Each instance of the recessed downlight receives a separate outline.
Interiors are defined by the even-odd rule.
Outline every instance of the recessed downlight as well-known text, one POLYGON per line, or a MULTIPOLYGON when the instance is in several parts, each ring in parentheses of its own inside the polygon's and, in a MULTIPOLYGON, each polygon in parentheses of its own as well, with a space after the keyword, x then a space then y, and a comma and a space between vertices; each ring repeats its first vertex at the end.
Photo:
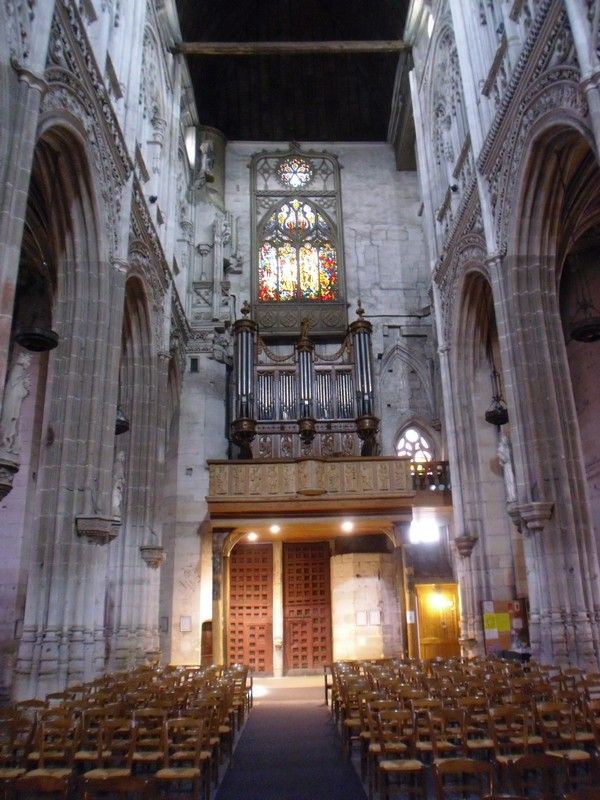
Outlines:
POLYGON ((354 527, 354 523, 350 520, 346 520, 341 523, 341 530, 344 532, 349 533, 353 531, 354 527))

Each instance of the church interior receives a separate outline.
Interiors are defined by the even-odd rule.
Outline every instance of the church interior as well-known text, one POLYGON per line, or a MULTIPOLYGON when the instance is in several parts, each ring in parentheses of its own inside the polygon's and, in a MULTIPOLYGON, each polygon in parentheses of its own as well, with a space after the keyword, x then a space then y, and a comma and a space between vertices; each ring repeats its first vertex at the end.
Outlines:
POLYGON ((320 675, 331 663, 359 659, 470 659, 509 653, 544 665, 600 670, 600 434, 597 377, 600 373, 600 7, 578 0, 308 0, 300 5, 284 0, 30 0, 0 4, 0 383, 4 387, 0 426, 0 701, 23 700, 147 665, 196 666, 245 664, 258 676, 320 675))

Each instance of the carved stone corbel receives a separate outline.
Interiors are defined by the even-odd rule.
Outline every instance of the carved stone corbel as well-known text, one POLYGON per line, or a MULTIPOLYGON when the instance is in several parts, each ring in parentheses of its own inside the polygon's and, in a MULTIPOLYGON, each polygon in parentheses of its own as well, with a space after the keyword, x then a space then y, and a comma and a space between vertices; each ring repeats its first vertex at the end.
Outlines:
POLYGON ((0 502, 9 494, 13 487, 13 479, 19 468, 19 463, 10 459, 5 456, 0 456, 0 502))
POLYGON ((79 537, 84 538, 92 544, 100 545, 104 545, 110 542, 116 538, 120 521, 117 522, 114 517, 110 516, 96 515, 81 515, 75 518, 76 533, 79 537))
POLYGON ((541 533, 552 515, 555 503, 547 501, 532 501, 532 502, 520 504, 516 507, 518 511, 524 527, 523 533, 541 533))
POLYGON ((150 569, 158 569, 166 561, 166 554, 163 547, 159 545, 143 545, 139 548, 143 560, 150 569))
POLYGON ((461 558, 469 558, 471 555, 476 543, 478 542, 478 537, 472 536, 466 534, 454 539, 455 546, 458 553, 461 558))

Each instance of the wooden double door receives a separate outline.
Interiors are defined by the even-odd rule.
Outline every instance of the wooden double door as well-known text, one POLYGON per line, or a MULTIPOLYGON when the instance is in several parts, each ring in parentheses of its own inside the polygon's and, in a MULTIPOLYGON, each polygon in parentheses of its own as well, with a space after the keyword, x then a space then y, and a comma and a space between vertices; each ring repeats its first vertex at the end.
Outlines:
MULTIPOLYGON (((308 671, 320 668, 331 661, 331 602, 329 560, 330 555, 328 542, 283 543, 282 595, 283 599, 283 671, 308 671)), ((270 544, 258 545, 237 545, 231 553, 229 614, 227 638, 229 663, 247 663, 257 673, 270 673, 273 669, 273 550, 270 544)))

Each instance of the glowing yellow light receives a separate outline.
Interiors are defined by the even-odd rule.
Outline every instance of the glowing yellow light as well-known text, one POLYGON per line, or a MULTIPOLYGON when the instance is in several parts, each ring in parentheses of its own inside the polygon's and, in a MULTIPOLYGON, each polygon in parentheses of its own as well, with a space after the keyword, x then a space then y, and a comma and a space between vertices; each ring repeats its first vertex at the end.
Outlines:
POLYGON ((354 527, 354 523, 350 520, 346 520, 341 524, 341 528, 343 532, 349 533, 353 531, 354 527))
POLYGON ((258 535, 256 532, 252 531, 247 533, 247 537, 248 541, 254 542, 258 540, 258 535))
POLYGON ((269 529, 272 534, 278 534, 281 530, 280 526, 276 524, 274 524, 270 526, 270 529, 269 529))
POLYGON ((433 591, 428 596, 428 603, 431 609, 440 613, 452 609, 454 604, 452 598, 448 595, 440 591, 433 591))

